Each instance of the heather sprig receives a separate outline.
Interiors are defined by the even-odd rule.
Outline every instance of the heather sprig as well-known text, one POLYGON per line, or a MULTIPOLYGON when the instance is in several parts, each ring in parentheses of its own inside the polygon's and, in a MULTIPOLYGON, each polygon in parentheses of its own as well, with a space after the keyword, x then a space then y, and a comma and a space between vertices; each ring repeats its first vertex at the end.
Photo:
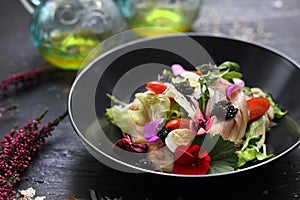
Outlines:
POLYGON ((14 129, 7 133, 4 137, 0 142, 0 199, 13 200, 16 193, 14 190, 14 186, 21 180, 21 173, 27 169, 34 155, 45 141, 45 138, 51 135, 51 133, 58 124, 67 116, 68 112, 66 111, 61 115, 52 121, 46 124, 42 125, 42 120, 48 111, 47 108, 39 117, 33 120, 28 120, 26 125, 25 125, 20 129, 14 129))
POLYGON ((33 69, 15 74, 11 75, 4 79, 0 81, 0 93, 1 91, 3 92, 9 89, 10 86, 13 86, 18 87, 22 85, 28 85, 33 84, 37 82, 43 77, 48 76, 51 74, 61 71, 60 69, 52 67, 42 67, 44 68, 39 68, 33 69))
POLYGON ((12 104, 8 106, 3 108, 0 108, 0 117, 4 116, 2 115, 9 111, 14 110, 18 108, 18 104, 12 104))

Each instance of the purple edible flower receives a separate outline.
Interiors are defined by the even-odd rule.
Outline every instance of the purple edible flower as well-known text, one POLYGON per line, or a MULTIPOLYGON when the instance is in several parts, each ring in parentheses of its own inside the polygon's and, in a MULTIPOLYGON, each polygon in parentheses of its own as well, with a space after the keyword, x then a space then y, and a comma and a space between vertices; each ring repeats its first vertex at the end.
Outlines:
POLYGON ((154 142, 160 138, 157 135, 157 134, 159 130, 161 125, 164 124, 165 120, 166 119, 161 118, 156 120, 155 120, 144 124, 144 135, 145 139, 149 142, 154 142))
POLYGON ((226 96, 230 101, 233 97, 234 93, 240 90, 240 85, 236 84, 233 84, 229 85, 226 89, 226 96))

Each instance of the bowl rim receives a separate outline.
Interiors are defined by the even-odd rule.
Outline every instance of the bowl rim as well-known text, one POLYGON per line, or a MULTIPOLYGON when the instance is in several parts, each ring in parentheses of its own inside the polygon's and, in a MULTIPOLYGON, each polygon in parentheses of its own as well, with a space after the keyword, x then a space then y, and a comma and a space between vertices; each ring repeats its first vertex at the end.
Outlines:
MULTIPOLYGON (((106 158, 121 165, 132 169, 132 172, 157 174, 169 177, 199 178, 226 176, 236 174, 260 167, 272 162, 289 153, 293 150, 300 145, 300 139, 294 144, 282 152, 276 155, 275 156, 257 164, 253 165, 240 169, 228 172, 214 174, 194 175, 190 175, 169 173, 151 170, 146 169, 135 166, 117 159, 105 153, 95 146, 82 134, 74 120, 72 109, 72 98, 75 88, 78 83, 80 79, 86 72, 88 70, 93 67, 96 62, 106 56, 113 52, 131 45, 149 40, 161 39, 166 38, 182 36, 197 37, 203 37, 219 39, 226 40, 253 46, 257 48, 263 49, 269 52, 281 57, 285 60, 289 62, 295 67, 299 70, 300 66, 296 61, 284 53, 276 49, 265 44, 253 41, 247 41, 229 36, 218 36, 210 34, 199 33, 195 32, 185 32, 187 33, 174 34, 157 36, 153 37, 149 37, 133 40, 112 48, 102 54, 88 64, 82 69, 80 70, 72 84, 68 97, 68 102, 67 100, 68 107, 69 119, 76 133, 80 138, 81 141, 84 145, 86 149, 88 145, 88 147, 99 153, 106 158)), ((89 149, 87 150, 92 154, 89 149)))

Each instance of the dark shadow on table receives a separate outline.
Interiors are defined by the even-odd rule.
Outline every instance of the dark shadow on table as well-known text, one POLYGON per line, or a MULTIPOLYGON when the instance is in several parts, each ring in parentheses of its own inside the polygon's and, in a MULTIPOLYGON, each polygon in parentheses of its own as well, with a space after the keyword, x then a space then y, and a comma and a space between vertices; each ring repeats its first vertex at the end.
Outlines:
POLYGON ((163 177, 151 174, 130 174, 117 171, 105 166, 89 155, 85 156, 77 157, 78 166, 72 166, 77 169, 73 171, 81 171, 77 168, 84 168, 84 173, 72 177, 72 190, 82 194, 87 194, 82 198, 90 199, 89 194, 89 190, 94 190, 99 200, 106 196, 112 199, 122 197, 122 200, 147 199, 172 199, 176 200, 191 199, 210 199, 223 200, 242 199, 244 200, 249 199, 253 200, 258 199, 293 199, 300 185, 297 179, 297 174, 290 174, 288 170, 297 167, 281 161, 290 155, 274 161, 262 167, 233 175, 209 178, 187 179, 183 179, 168 177, 163 177), (294 179, 294 185, 292 185, 290 179, 294 179), (295 192, 291 192, 294 188, 295 192))

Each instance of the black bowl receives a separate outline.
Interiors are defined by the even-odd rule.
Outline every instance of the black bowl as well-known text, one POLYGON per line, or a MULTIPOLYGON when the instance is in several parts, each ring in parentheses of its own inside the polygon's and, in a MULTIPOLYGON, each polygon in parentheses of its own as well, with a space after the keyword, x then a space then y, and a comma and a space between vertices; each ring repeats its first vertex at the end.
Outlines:
POLYGON ((206 177, 235 174, 250 170, 266 164, 285 155, 299 145, 300 139, 299 123, 300 119, 300 96, 297 91, 300 86, 300 74, 299 65, 285 55, 271 48, 261 45, 224 37, 218 37, 193 33, 184 34, 176 34, 138 40, 126 43, 110 50, 101 55, 79 73, 71 89, 68 102, 70 118, 74 129, 89 152, 101 162, 113 168, 127 172, 145 172, 165 176, 186 177, 190 176, 164 173, 140 168, 116 157, 112 150, 112 144, 122 137, 119 130, 110 124, 105 118, 105 109, 111 106, 111 101, 105 94, 112 93, 124 101, 130 101, 134 93, 142 88, 147 81, 156 79, 157 74, 163 69, 168 67, 175 63, 179 63, 189 68, 208 62, 219 64, 225 61, 233 61, 239 63, 247 86, 257 86, 270 93, 283 110, 288 110, 288 115, 279 121, 277 126, 273 128, 267 138, 266 143, 269 153, 276 154, 273 158, 236 171, 220 174, 196 175, 190 177, 206 177))

